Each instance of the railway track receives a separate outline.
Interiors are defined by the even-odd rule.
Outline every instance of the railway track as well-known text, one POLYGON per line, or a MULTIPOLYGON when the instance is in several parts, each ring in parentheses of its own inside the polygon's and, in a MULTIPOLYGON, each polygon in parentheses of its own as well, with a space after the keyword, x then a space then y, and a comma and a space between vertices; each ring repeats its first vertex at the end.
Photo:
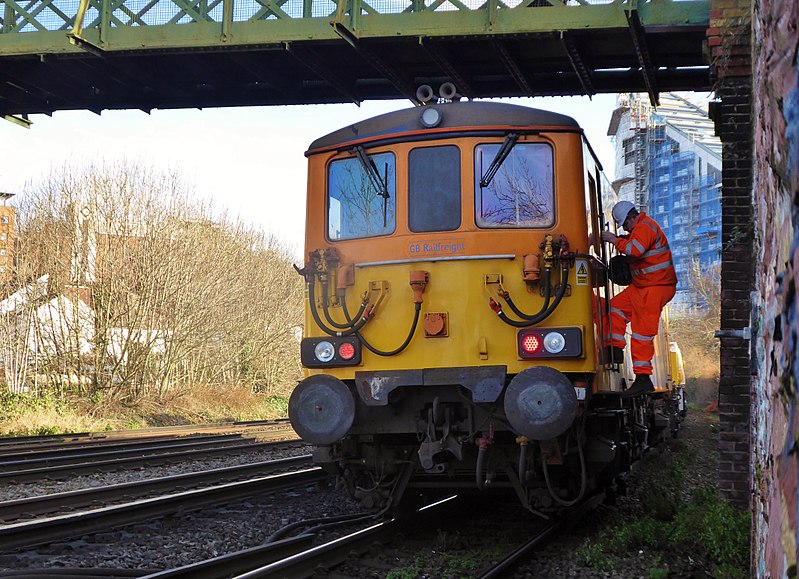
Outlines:
POLYGON ((190 512, 213 506, 237 501, 244 498, 323 481, 329 476, 317 466, 296 472, 272 475, 248 480, 221 484, 210 487, 174 493, 153 498, 141 499, 118 505, 104 507, 63 515, 9 524, 0 526, 0 551, 9 551, 36 546, 130 524, 159 518, 173 514, 190 512))
MULTIPOLYGON (((380 522, 341 538, 316 546, 283 559, 235 576, 238 579, 249 579, 279 577, 309 577, 323 575, 331 575, 339 578, 375 576, 387 572, 387 565, 380 560, 380 552, 386 550, 415 552, 418 548, 418 539, 407 542, 401 537, 403 533, 413 535, 416 529, 436 528, 442 520, 461 520, 465 513, 469 513, 471 504, 467 497, 453 496, 423 508, 411 517, 402 520, 394 518, 380 522)), ((567 512, 562 516, 548 520, 539 520, 528 530, 526 542, 513 549, 505 556, 483 565, 474 575, 480 579, 494 579, 506 577, 540 545, 572 526, 604 499, 604 495, 595 495, 567 512)), ((148 578, 173 577, 187 578, 191 575, 153 574, 148 578)))
POLYGON ((287 419, 256 421, 158 427, 131 430, 59 434, 51 435, 11 437, 0 437, 0 456, 13 449, 35 448, 43 448, 47 446, 67 446, 73 444, 110 442, 127 439, 166 438, 172 438, 200 434, 225 434, 255 432, 274 432, 275 435, 284 434, 296 437, 287 419))
POLYGON ((39 496, 29 498, 0 502, 0 522, 6 523, 19 519, 71 510, 89 505, 108 504, 112 502, 162 492, 186 489, 203 485, 211 485, 291 468, 303 468, 311 466, 311 455, 303 455, 295 457, 278 459, 203 471, 156 478, 39 496))
POLYGON ((78 475, 158 465, 194 458, 225 455, 271 449, 294 444, 303 444, 298 439, 257 442, 255 438, 246 439, 239 436, 226 437, 216 440, 196 440, 184 443, 172 441, 164 442, 160 441, 156 444, 95 452, 86 451, 78 453, 59 454, 49 457, 37 457, 6 461, 0 461, 0 483, 18 483, 49 479, 62 479, 78 475))
MULTIPOLYGON (((474 511, 471 497, 451 497, 402 518, 383 519, 377 514, 355 514, 304 521, 283 528, 300 533, 294 537, 282 538, 282 530, 273 534, 264 544, 224 555, 161 571, 142 569, 87 569, 75 570, 80 577, 146 577, 150 579, 218 579, 229 577, 252 579, 259 577, 290 577, 335 576, 340 578, 374 576, 386 573, 394 560, 411 559, 418 553, 438 548, 435 537, 459 529, 465 533, 467 543, 474 540, 466 522, 486 515, 481 509, 474 511), (360 525, 360 529, 330 540, 324 540, 319 533, 343 525, 360 525)), ((497 520, 478 520, 484 542, 493 542, 492 534, 498 526, 511 525, 511 532, 526 541, 508 542, 506 554, 481 563, 469 576, 485 579, 509 576, 513 569, 545 541, 556 538, 602 500, 599 495, 569 511, 567 516, 548 521, 527 518, 521 528, 514 527, 519 522, 508 522, 500 510, 497 520)), ((478 551, 484 548, 478 540, 474 545, 478 551)), ((309 478, 300 480, 301 486, 313 480, 309 478)), ((41 576, 32 570, 29 576, 41 576)), ((232 500, 233 494, 222 491, 232 500)), ((6 542, 0 534, 0 545, 6 542)), ((0 571, 0 577, 20 575, 6 575, 0 571)))
MULTIPOLYGON (((160 558, 136 560, 141 569, 93 567, 74 569, 62 565, 56 569, 0 570, 0 577, 119 577, 191 578, 311 576, 320 572, 341 577, 379 576, 395 566, 400 568, 417 553, 436 549, 441 535, 462 533, 478 546, 482 540, 471 535, 469 518, 485 518, 478 522, 481 536, 507 532, 508 519, 499 513, 476 511, 471 503, 452 499, 403 519, 381 519, 378 515, 353 512, 342 514, 323 506, 318 518, 299 522, 280 508, 264 510, 264 505, 281 505, 284 501, 281 490, 294 497, 288 503, 309 505, 296 508, 295 513, 313 513, 319 491, 314 484, 328 479, 324 472, 315 468, 304 468, 310 457, 303 456, 87 489, 0 503, 0 520, 15 522, 0 526, 0 561, 19 554, 29 561, 47 561, 49 552, 68 562, 70 550, 102 545, 132 541, 140 545, 152 532, 154 541, 176 544, 173 539, 159 539, 157 535, 189 520, 195 529, 236 503, 231 513, 263 522, 262 528, 268 529, 266 538, 237 544, 251 547, 239 551, 221 550, 222 556, 190 555, 192 563, 175 565, 174 558, 166 571, 160 558), (102 507, 30 520, 20 519, 98 504, 102 507), (165 492, 169 494, 111 505, 122 494, 133 497, 165 492), (303 468, 300 472, 262 476, 272 468, 303 468), (258 500, 259 515, 247 506, 252 498, 262 495, 276 498, 258 500), (255 474, 261 475, 257 479, 226 482, 255 474), (39 551, 23 551, 39 545, 51 545, 39 551), (289 533, 298 533, 295 537, 282 538, 289 533), (347 535, 336 536, 345 528, 347 535), (205 488, 192 488, 201 485, 213 485, 205 488)), ((482 563, 471 576, 485 578, 505 576, 538 545, 559 533, 581 515, 575 508, 569 518, 526 526, 512 533, 518 541, 501 542, 508 552, 482 563)), ((110 441, 101 444, 103 452, 139 448, 110 441)), ((9 455, 17 457, 36 455, 23 450, 9 455)), ((89 563, 102 566, 102 557, 89 563)), ((155 442, 138 440, 130 444, 155 442)))

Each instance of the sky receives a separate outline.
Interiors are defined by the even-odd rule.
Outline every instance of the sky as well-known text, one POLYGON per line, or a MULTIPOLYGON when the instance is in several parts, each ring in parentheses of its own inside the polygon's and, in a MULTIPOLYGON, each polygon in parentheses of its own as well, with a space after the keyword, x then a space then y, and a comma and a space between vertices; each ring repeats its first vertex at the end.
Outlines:
MULTIPOLYGON (((122 160, 165 171, 176 171, 200 199, 211 201, 216 210, 222 210, 282 239, 297 255, 302 255, 306 185, 306 148, 316 138, 360 120, 379 114, 412 106, 410 101, 368 101, 359 107, 353 104, 168 110, 155 110, 149 115, 139 110, 105 111, 100 115, 85 111, 56 111, 52 116, 32 115, 30 130, 0 119, 0 191, 19 194, 66 166, 73 168, 102 161, 112 162, 122 160)), ((585 97, 546 97, 531 99, 501 99, 508 102, 550 110, 572 116, 584 129, 606 172, 612 176, 615 151, 606 135, 616 95, 594 95, 592 99, 585 97)))

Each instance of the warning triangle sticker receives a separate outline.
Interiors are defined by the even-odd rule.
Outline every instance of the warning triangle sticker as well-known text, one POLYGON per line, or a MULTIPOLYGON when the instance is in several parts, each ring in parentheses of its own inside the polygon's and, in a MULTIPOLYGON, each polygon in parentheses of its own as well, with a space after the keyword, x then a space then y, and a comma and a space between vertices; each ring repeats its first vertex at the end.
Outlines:
POLYGON ((587 274, 587 270, 585 264, 583 263, 581 263, 578 269, 577 274, 579 275, 583 275, 587 274))

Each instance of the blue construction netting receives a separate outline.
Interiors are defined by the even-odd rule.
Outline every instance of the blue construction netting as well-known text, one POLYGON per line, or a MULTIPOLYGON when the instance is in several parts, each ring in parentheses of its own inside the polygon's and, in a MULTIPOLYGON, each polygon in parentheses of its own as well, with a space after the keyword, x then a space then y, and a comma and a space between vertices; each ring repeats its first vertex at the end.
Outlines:
POLYGON ((720 262, 721 216, 720 189, 721 183, 721 170, 705 162, 692 150, 681 150, 679 143, 668 137, 664 127, 655 127, 648 132, 648 186, 650 214, 661 226, 669 240, 679 281, 674 304, 677 308, 697 307, 696 298, 691 292, 690 279, 698 271, 707 271, 720 262))

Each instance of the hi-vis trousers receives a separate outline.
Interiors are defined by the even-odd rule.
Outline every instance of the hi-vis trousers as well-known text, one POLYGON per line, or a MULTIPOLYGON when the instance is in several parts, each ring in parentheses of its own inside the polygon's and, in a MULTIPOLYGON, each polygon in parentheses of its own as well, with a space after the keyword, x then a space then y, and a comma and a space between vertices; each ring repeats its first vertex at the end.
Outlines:
POLYGON ((651 375, 653 371, 652 360, 654 353, 654 339, 658 332, 660 316, 664 306, 674 297, 677 287, 673 285, 638 287, 631 285, 610 300, 610 312, 611 324, 610 337, 612 345, 623 348, 626 344, 625 335, 627 323, 631 324, 631 351, 634 373, 651 375))

